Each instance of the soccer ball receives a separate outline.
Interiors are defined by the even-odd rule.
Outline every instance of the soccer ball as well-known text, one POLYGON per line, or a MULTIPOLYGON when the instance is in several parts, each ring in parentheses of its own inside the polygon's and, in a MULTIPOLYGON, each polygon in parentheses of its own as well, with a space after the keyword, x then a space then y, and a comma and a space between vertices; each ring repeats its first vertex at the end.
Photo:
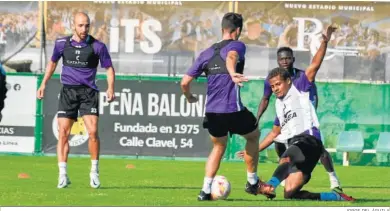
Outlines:
POLYGON ((229 195, 231 190, 231 186, 229 181, 228 181, 226 177, 219 175, 218 175, 214 177, 211 188, 211 196, 213 200, 226 200, 229 195))

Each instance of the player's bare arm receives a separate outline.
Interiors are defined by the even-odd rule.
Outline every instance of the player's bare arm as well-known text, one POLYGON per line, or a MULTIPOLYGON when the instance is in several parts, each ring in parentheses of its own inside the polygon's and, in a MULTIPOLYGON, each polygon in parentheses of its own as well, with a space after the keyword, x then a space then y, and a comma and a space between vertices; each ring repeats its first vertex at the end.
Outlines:
POLYGON ((323 39, 319 48, 312 61, 312 62, 305 72, 307 77, 310 82, 314 81, 316 75, 323 61, 324 57, 326 53, 327 47, 328 42, 331 38, 332 33, 336 30, 336 28, 332 26, 330 26, 327 28, 326 35, 322 34, 323 39))
POLYGON ((44 97, 44 93, 45 87, 48 81, 52 76, 56 68, 57 64, 57 62, 49 61, 46 68, 45 74, 39 89, 38 89, 37 93, 37 97, 38 99, 42 99, 44 97))
POLYGON ((115 72, 113 67, 108 67, 107 70, 107 81, 108 87, 106 92, 107 96, 107 100, 108 102, 112 102, 115 98, 114 90, 115 78, 115 72))
POLYGON ((266 96, 263 96, 260 103, 258 107, 257 118, 257 124, 258 124, 261 117, 266 110, 269 104, 269 100, 270 98, 266 96))
POLYGON ((198 99, 190 92, 190 84, 194 78, 188 75, 184 75, 181 81, 181 89, 186 98, 189 103, 192 103, 197 102, 198 99))
POLYGON ((280 134, 281 130, 280 126, 278 126, 274 125, 272 130, 264 139, 259 145, 259 152, 263 151, 265 149, 270 146, 273 142, 274 139, 280 134))
POLYGON ((244 86, 242 82, 245 82, 249 80, 242 75, 243 74, 236 73, 236 67, 239 59, 239 55, 237 51, 229 51, 227 55, 226 62, 226 66, 229 73, 234 83, 235 83, 240 86, 244 86))

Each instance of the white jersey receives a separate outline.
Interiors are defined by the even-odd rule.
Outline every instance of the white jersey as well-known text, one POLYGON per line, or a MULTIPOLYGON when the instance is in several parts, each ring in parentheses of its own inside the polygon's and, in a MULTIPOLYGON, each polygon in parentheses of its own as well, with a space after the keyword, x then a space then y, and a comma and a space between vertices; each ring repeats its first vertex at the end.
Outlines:
POLYGON ((299 80, 294 81, 285 97, 284 95, 283 99, 276 99, 275 108, 276 106, 277 119, 279 120, 279 124, 281 128, 281 134, 274 140, 281 143, 287 143, 287 140, 295 136, 306 132, 311 135, 313 135, 313 127, 319 128, 319 123, 317 115, 314 107, 309 98, 309 93, 308 91, 311 84, 308 80, 306 75, 303 73, 299 80))

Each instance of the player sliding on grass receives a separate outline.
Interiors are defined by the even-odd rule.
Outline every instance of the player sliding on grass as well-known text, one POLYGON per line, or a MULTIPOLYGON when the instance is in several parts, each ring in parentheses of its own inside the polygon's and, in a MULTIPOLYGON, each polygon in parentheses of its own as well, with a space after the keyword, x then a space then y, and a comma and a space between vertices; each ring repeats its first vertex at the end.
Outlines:
POLYGON ((257 175, 258 156, 259 130, 257 126, 255 117, 242 103, 240 97, 240 87, 245 80, 242 74, 244 69, 246 46, 241 41, 237 41, 241 33, 243 23, 243 19, 241 15, 236 13, 226 13, 222 20, 222 24, 223 40, 213 45, 201 53, 187 73, 183 78, 181 84, 182 90, 189 103, 197 102, 197 98, 191 94, 189 85, 192 80, 205 72, 208 80, 207 93, 206 116, 204 122, 204 128, 207 128, 214 146, 207 161, 203 187, 198 197, 199 201, 211 200, 211 184, 219 168, 221 160, 226 149, 228 134, 237 134, 241 135, 247 140, 246 147, 246 152, 244 157, 247 167, 247 182, 245 191, 256 196, 259 185, 259 179, 257 175))
POLYGON ((310 180, 312 172, 318 162, 323 151, 324 147, 321 141, 318 119, 315 109, 309 97, 309 93, 317 72, 323 60, 326 51, 327 43, 335 29, 329 25, 326 33, 323 37, 322 43, 311 64, 304 73, 296 79, 292 80, 289 72, 284 68, 279 67, 272 70, 267 78, 270 84, 272 91, 277 97, 275 104, 277 117, 275 120, 273 131, 268 135, 260 145, 260 152, 272 144, 273 140, 286 144, 288 148, 283 154, 280 159, 279 164, 270 180, 266 183, 260 183, 259 193, 271 198, 276 196, 275 190, 281 181, 285 180, 284 198, 289 199, 299 199, 322 200, 326 201, 331 200, 340 200, 353 201, 354 199, 341 192, 312 193, 301 189, 310 180))
POLYGON ((276 101, 276 109, 277 117, 274 123, 274 127, 264 140, 260 145, 259 150, 262 151, 272 144, 273 140, 289 145, 287 149, 280 158, 279 165, 276 169, 271 179, 266 183, 260 183, 259 193, 271 198, 276 196, 275 190, 281 181, 285 180, 284 198, 289 199, 304 199, 330 201, 339 200, 353 201, 354 199, 341 192, 331 191, 333 192, 313 193, 306 191, 300 189, 309 182, 313 170, 318 162, 324 147, 321 141, 318 120, 315 110, 308 97, 308 91, 313 81, 316 70, 314 67, 293 82, 288 72, 281 68, 276 68, 272 70, 268 77, 273 91, 278 98, 276 101))

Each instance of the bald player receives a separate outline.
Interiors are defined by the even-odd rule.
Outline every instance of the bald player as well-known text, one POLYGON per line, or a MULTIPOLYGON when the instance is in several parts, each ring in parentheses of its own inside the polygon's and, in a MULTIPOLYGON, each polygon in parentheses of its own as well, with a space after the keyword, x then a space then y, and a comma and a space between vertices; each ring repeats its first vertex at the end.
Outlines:
POLYGON ((99 141, 97 129, 98 129, 99 105, 99 90, 95 83, 97 68, 100 60, 101 67, 107 69, 107 79, 108 87, 106 93, 108 102, 114 101, 114 88, 115 74, 110 55, 105 44, 97 40, 89 34, 90 24, 90 18, 84 13, 78 12, 74 18, 74 35, 62 38, 56 40, 54 50, 50 61, 47 66, 45 75, 40 87, 37 92, 37 96, 40 100, 44 97, 45 87, 55 70, 59 59, 62 58, 63 64, 61 74, 61 82, 63 86, 60 92, 57 117, 59 132, 59 138, 57 146, 57 152, 59 172, 58 188, 65 188, 71 183, 67 174, 67 163, 69 151, 69 138, 71 129, 74 122, 77 121, 78 115, 81 116, 88 132, 89 138, 88 146, 91 158, 90 185, 93 188, 100 188, 98 160, 99 162, 99 141))

